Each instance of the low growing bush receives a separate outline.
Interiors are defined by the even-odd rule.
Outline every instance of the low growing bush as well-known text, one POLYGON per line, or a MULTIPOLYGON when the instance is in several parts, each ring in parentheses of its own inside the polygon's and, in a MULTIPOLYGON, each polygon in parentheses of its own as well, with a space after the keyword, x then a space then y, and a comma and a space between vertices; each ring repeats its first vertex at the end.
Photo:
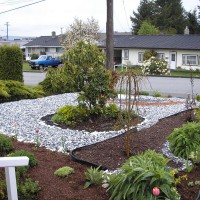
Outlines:
POLYGON ((39 184, 39 182, 38 181, 34 181, 29 178, 24 181, 26 182, 22 182, 18 183, 18 196, 20 200, 33 200, 37 199, 37 195, 40 189, 39 184))
POLYGON ((1 134, 0 135, 0 156, 2 156, 6 155, 6 154, 11 152, 13 150, 13 146, 11 138, 8 137, 8 136, 1 134))
POLYGON ((54 174, 55 175, 59 177, 65 177, 71 175, 73 172, 74 174, 74 169, 68 166, 64 166, 66 167, 62 167, 55 171, 54 174))
POLYGON ((31 153, 27 151, 23 150, 19 150, 15 152, 7 155, 10 157, 12 157, 27 156, 29 159, 29 165, 27 166, 24 166, 16 167, 16 171, 18 178, 23 177, 24 177, 26 172, 28 171, 30 165, 30 167, 33 167, 37 165, 37 161, 34 155, 31 153))
POLYGON ((179 200, 179 194, 173 186, 173 177, 170 172, 169 168, 167 166, 168 159, 164 158, 162 154, 159 154, 154 151, 149 150, 143 154, 131 157, 123 164, 121 168, 122 172, 118 174, 111 175, 110 180, 110 185, 109 190, 111 193, 111 200, 118 199, 123 200, 121 199, 136 200, 141 200, 145 199, 147 200, 162 199, 179 200), (155 187, 160 190, 160 194, 156 197, 153 195, 152 191, 155 187))
POLYGON ((176 128, 167 138, 169 141, 170 145, 170 149, 174 155, 186 159, 188 159, 190 154, 193 152, 195 152, 198 147, 200 143, 200 123, 193 122, 189 122, 185 124, 180 128, 176 128))
POLYGON ((81 122, 88 117, 88 112, 86 108, 84 107, 78 106, 74 106, 68 105, 59 109, 56 114, 52 117, 52 121, 56 122, 57 123, 61 123, 69 125, 74 126, 79 122, 81 122))

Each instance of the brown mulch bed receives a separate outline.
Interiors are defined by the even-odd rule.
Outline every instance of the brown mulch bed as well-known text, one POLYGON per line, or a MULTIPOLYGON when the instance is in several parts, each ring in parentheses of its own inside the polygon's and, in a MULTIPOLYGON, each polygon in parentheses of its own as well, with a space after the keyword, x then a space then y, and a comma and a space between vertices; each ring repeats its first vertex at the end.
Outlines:
MULTIPOLYGON (((38 195, 38 200, 95 200, 108 200, 109 196, 104 188, 94 186, 87 189, 83 189, 85 181, 85 177, 84 173, 88 167, 79 163, 72 161, 69 156, 61 153, 51 151, 44 148, 39 148, 35 150, 33 144, 27 144, 15 141, 14 143, 15 149, 24 149, 33 152, 39 162, 37 166, 32 169, 29 173, 30 177, 39 181, 41 189, 38 195), (75 173, 67 178, 59 178, 53 175, 54 171, 59 168, 66 165, 75 169, 75 173)), ((166 136, 172 132, 174 128, 180 127, 184 123, 187 121, 189 115, 184 112, 178 114, 161 120, 156 124, 151 127, 132 134, 130 139, 131 143, 131 154, 134 155, 139 152, 143 152, 148 149, 153 149, 161 153, 162 145, 166 140, 166 136)), ((76 156, 81 159, 94 163, 105 166, 109 169, 115 169, 125 162, 127 158, 125 152, 125 135, 111 139, 83 148, 79 151, 76 152, 76 156)), ((187 182, 200 180, 200 165, 191 172, 186 174, 189 176, 187 181, 183 181, 177 186, 178 190, 181 195, 181 200, 195 200, 200 189, 200 186, 188 187, 187 182)), ((182 172, 180 173, 184 174, 187 172, 182 172)))

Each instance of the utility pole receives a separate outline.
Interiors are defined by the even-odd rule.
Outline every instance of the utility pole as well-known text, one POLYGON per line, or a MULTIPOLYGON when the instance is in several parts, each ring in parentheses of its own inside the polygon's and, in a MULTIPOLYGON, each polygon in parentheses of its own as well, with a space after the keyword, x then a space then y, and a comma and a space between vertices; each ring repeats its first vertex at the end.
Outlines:
POLYGON ((106 31, 106 68, 110 70, 114 69, 113 68, 114 49, 113 48, 113 0, 107 0, 107 14, 106 31))
POLYGON ((8 29, 9 23, 7 21, 5 25, 7 26, 7 42, 8 40, 8 29))

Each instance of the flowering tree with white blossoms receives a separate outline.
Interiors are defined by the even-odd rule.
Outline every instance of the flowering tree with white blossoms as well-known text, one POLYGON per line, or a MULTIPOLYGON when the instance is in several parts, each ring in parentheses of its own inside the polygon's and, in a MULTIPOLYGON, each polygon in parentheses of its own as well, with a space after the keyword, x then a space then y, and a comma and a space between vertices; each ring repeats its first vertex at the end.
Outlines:
POLYGON ((81 20, 77 18, 75 18, 73 23, 68 27, 66 33, 64 34, 63 45, 64 49, 67 50, 72 47, 76 45, 78 41, 83 41, 87 43, 94 44, 97 42, 98 36, 99 26, 97 21, 92 17, 90 18, 88 18, 86 22, 81 20))
POLYGON ((143 65, 141 66, 142 72, 145 75, 162 75, 169 74, 170 70, 169 72, 168 64, 165 60, 154 57, 152 57, 149 59, 144 61, 143 65))

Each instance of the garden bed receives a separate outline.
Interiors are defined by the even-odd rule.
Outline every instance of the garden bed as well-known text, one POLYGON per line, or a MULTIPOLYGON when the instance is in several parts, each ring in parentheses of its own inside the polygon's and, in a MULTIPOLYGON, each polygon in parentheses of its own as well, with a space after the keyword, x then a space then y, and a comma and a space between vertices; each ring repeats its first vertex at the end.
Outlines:
MULTIPOLYGON (((39 200, 55 199, 62 200, 70 199, 85 200, 105 200, 109 199, 109 195, 107 194, 106 190, 100 187, 93 186, 87 189, 83 189, 85 181, 84 173, 88 166, 72 161, 69 156, 62 153, 55 152, 42 148, 35 149, 33 144, 29 144, 15 141, 14 143, 15 149, 24 149, 33 152, 39 162, 37 166, 30 170, 29 174, 32 179, 40 181, 39 182, 41 189, 38 195, 39 200), (64 166, 69 166, 75 169, 75 173, 67 178, 58 178, 53 174, 55 170, 64 166)), ((144 129, 131 135, 131 154, 134 155, 139 152, 143 152, 148 149, 153 149, 160 153, 166 140, 166 136, 171 133, 173 129, 181 126, 187 120, 188 114, 184 112, 172 116, 162 119, 158 123, 147 129, 144 129)), ((125 134, 90 146, 89 148, 85 147, 75 153, 76 157, 96 164, 105 166, 109 169, 117 169, 127 158, 125 152, 125 139, 124 141, 125 134)), ((200 166, 197 166, 191 173, 181 172, 181 175, 187 174, 188 180, 182 180, 180 184, 177 185, 178 190, 181 195, 181 200, 195 200, 199 191, 200 187, 198 186, 189 187, 187 182, 200 180, 200 166)), ((173 162, 174 168, 176 166, 173 162)))

